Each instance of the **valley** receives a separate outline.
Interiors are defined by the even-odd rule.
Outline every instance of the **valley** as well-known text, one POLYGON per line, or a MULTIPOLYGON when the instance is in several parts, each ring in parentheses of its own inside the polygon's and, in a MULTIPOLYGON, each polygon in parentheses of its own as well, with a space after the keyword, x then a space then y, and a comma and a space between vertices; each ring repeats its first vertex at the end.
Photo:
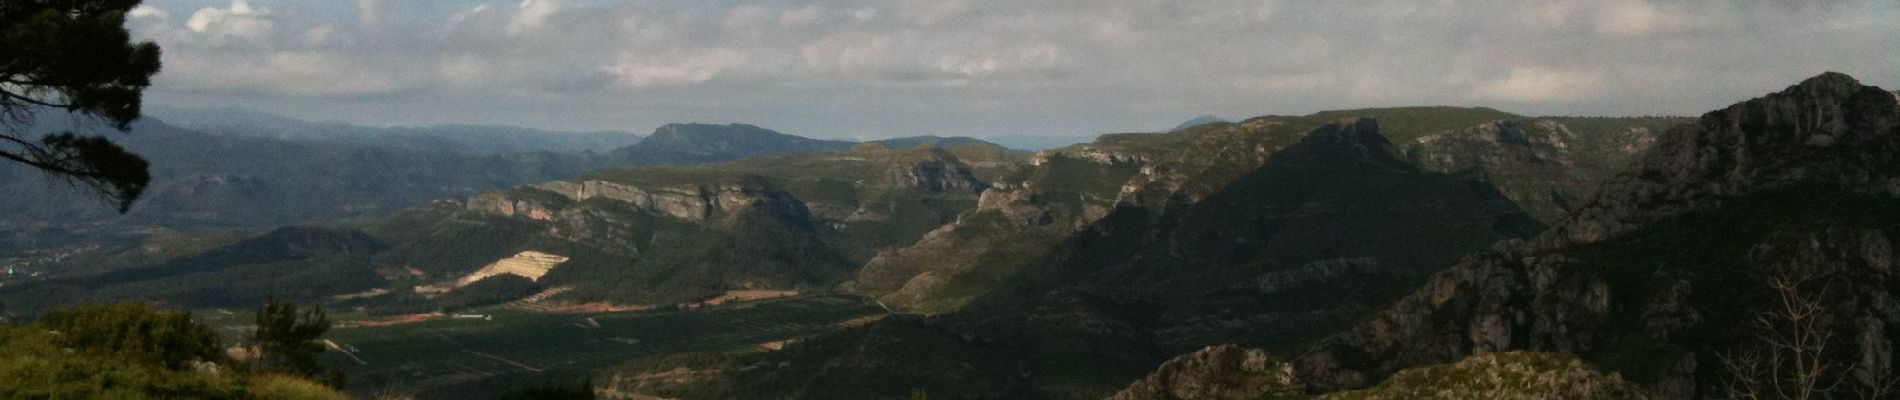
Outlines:
POLYGON ((462 398, 544 380, 557 376, 574 376, 632 361, 685 352, 740 352, 769 351, 768 347, 867 322, 864 318, 882 315, 883 310, 860 299, 833 295, 763 300, 712 308, 678 311, 640 311, 597 313, 542 313, 510 307, 479 307, 460 311, 448 318, 384 326, 339 328, 327 337, 345 351, 331 351, 330 360, 352 379, 349 390, 367 393, 391 390, 411 391, 421 398, 462 398))
MULTIPOLYGON (((1277 355, 1295 351, 1401 295, 1442 265, 1500 239, 1530 237, 1628 159, 1676 118, 1576 119, 1522 117, 1484 108, 1415 107, 1337 111, 1200 124, 1172 132, 1111 134, 1086 144, 1025 154, 978 141, 932 138, 853 144, 806 140, 751 126, 669 125, 621 154, 640 154, 685 165, 626 165, 425 202, 376 216, 276 228, 255 236, 221 239, 162 262, 131 260, 102 271, 77 270, 0 287, 8 312, 28 314, 76 301, 144 300, 198 309, 239 309, 268 297, 323 304, 339 313, 328 361, 347 375, 352 393, 403 389, 423 398, 456 398, 567 376, 603 375, 620 394, 732 396, 729 390, 810 392, 799 396, 856 396, 918 388, 983 396, 1103 396, 1172 354, 1223 341, 1267 347, 1277 355), (872 359, 907 353, 909 378, 873 378, 899 386, 803 383, 805 371, 893 373, 876 363, 839 365, 831 352, 851 347, 872 359), (953 365, 930 361, 944 352, 965 354, 953 365), (941 390, 969 378, 991 384, 941 390)), ((215 325, 243 326, 242 314, 200 313, 215 325)))
POLYGON ((714 2, 529 0, 0 0, 0 396, 1 400, 1882 400, 1900 399, 1900 74, 1900 3, 1889 1, 1340 2, 1245 0, 714 2))

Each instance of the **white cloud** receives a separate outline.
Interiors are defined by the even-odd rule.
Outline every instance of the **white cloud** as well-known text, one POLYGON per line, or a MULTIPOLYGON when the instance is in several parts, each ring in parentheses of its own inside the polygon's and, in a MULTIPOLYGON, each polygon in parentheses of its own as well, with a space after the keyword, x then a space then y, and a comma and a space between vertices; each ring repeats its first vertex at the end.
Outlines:
POLYGON ((602 66, 603 70, 613 75, 616 83, 624 87, 637 89, 655 86, 667 86, 699 83, 712 80, 725 70, 744 64, 748 58, 744 52, 728 49, 711 49, 688 54, 671 54, 659 55, 628 53, 621 54, 614 63, 602 66))
POLYGON ((1574 102, 1590 98, 1598 95, 1605 82, 1601 74, 1592 72, 1554 70, 1536 67, 1525 67, 1511 69, 1505 77, 1483 83, 1473 90, 1473 96, 1485 100, 1531 103, 1558 102, 1574 102))
POLYGON ((237 40, 261 43, 269 39, 274 23, 269 19, 268 10, 254 9, 247 0, 232 0, 228 8, 207 7, 194 12, 184 25, 193 32, 206 35, 213 40, 223 41, 228 40, 237 40))
POLYGON ((137 35, 163 45, 166 66, 153 91, 155 100, 301 105, 287 110, 365 108, 370 123, 497 122, 512 110, 544 110, 567 128, 640 129, 652 123, 690 120, 747 121, 804 132, 878 136, 902 133, 1098 132, 1171 125, 1183 117, 1210 113, 1231 116, 1300 113, 1332 108, 1432 104, 1487 105, 1530 114, 1686 114, 1744 99, 1826 70, 1844 70, 1876 83, 1900 81, 1890 55, 1900 36, 1900 9, 1847 3, 1737 5, 1718 1, 1652 2, 1638 0, 1498 2, 1190 0, 1186 1, 833 0, 810 3, 526 0, 297 2, 232 0, 222 7, 203 7, 204 0, 146 0, 127 23, 137 35))
POLYGON ((1643 0, 1620 0, 1607 3, 1599 17, 1597 28, 1600 32, 1617 36, 1628 36, 1649 34, 1670 20, 1654 6, 1643 0))
POLYGON ((539 28, 551 16, 562 9, 562 4, 557 0, 523 0, 518 6, 516 14, 509 21, 505 31, 510 35, 519 35, 539 28))
POLYGON ((128 16, 133 19, 154 19, 164 21, 168 21, 171 17, 170 13, 162 9, 145 5, 138 5, 128 12, 128 16))

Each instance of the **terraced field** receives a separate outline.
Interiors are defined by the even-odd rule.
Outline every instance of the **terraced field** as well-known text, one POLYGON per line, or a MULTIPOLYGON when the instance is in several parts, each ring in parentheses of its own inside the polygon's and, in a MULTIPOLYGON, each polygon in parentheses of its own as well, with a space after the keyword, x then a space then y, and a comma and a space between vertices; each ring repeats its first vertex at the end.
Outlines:
POLYGON ((883 313, 883 309, 860 298, 834 296, 801 296, 686 311, 656 311, 580 314, 541 313, 496 307, 466 312, 486 317, 445 319, 398 325, 333 329, 327 336, 350 354, 333 351, 327 355, 330 362, 343 368, 348 380, 347 388, 356 393, 377 393, 395 388, 426 398, 462 398, 494 396, 503 388, 555 379, 566 379, 593 369, 612 366, 632 359, 678 352, 744 350, 777 341, 801 337, 832 329, 851 320, 883 313))

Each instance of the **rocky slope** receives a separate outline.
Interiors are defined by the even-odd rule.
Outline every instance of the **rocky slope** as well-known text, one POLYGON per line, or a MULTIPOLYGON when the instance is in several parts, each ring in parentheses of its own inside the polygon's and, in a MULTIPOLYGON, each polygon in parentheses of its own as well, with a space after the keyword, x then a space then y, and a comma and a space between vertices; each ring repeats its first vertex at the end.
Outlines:
POLYGON ((1270 359, 1263 351, 1227 345, 1211 347, 1170 360, 1153 373, 1113 396, 1109 400, 1242 400, 1265 399, 1281 400, 1476 399, 1523 399, 1635 400, 1648 398, 1641 389, 1616 375, 1601 373, 1573 355, 1552 353, 1502 352, 1477 355, 1449 364, 1426 366, 1405 370, 1372 388, 1315 395, 1305 395, 1305 385, 1295 377, 1291 364, 1270 359))
POLYGON ((1243 348, 1232 345, 1210 347, 1169 360, 1153 373, 1112 396, 1107 400, 1252 400, 1265 397, 1303 394, 1295 381, 1291 364, 1274 360, 1261 350, 1243 348))
POLYGON ((1428 170, 1463 175, 1491 183, 1520 206, 1542 221, 1555 222, 1589 197, 1598 185, 1623 170, 1654 143, 1658 134, 1671 127, 1691 122, 1690 118, 1516 118, 1422 136, 1400 145, 1413 162, 1428 170))
MULTIPOLYGON (((1408 139, 1394 144, 1422 169, 1497 186, 1509 198, 1543 222, 1556 221, 1573 199, 1586 197, 1597 184, 1625 166, 1654 139, 1652 133, 1689 120, 1685 118, 1529 118, 1482 108, 1413 107, 1332 111, 1301 117, 1267 116, 1234 123, 1209 123, 1162 134, 1111 134, 1088 144, 1041 152, 1014 173, 998 178, 975 212, 911 245, 882 251, 847 289, 879 297, 888 304, 916 312, 937 313, 952 311, 994 287, 1063 240, 1120 205, 1144 207, 1160 215, 1172 207, 1195 204, 1265 162, 1270 154, 1295 142, 1300 134, 1323 123, 1351 116, 1368 116, 1381 120, 1381 134, 1408 139)), ((1279 280, 1333 274, 1365 266, 1338 259, 1261 278, 1269 287, 1279 280)))
POLYGON ((1302 356, 1297 363, 1302 379, 1323 390, 1366 386, 1404 367, 1451 361, 1468 354, 1513 350, 1568 352, 1633 379, 1661 398, 1721 398, 1735 389, 1790 389, 1795 383, 1763 378, 1767 371, 1823 367, 1815 386, 1839 385, 1829 395, 1840 398, 1876 398, 1893 377, 1894 342, 1900 341, 1900 309, 1893 292, 1900 284, 1892 267, 1893 236, 1900 232, 1900 152, 1900 108, 1894 94, 1830 72, 1781 91, 1706 114, 1693 125, 1669 130, 1632 170, 1616 176, 1586 204, 1540 236, 1469 256, 1436 276, 1420 290, 1302 356), (1800 367, 1776 363, 1798 349, 1815 364, 1800 367))

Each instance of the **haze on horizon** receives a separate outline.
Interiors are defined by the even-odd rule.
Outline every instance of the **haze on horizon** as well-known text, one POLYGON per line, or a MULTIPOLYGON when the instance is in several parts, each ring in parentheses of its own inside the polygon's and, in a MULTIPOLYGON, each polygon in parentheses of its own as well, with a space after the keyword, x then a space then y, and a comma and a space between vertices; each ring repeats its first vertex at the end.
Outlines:
POLYGON ((1530 115, 1692 115, 1826 71, 1841 71, 1890 88, 1900 83, 1900 3, 1883 1, 1770 2, 1378 1, 978 1, 972 0, 689 2, 647 1, 473 0, 418 1, 148 0, 126 23, 137 37, 158 42, 164 49, 164 68, 147 94, 147 106, 194 108, 244 107, 301 118, 372 125, 503 124, 549 129, 645 131, 667 122, 744 122, 813 137, 879 138, 928 134, 980 136, 1003 134, 1079 135, 1165 128, 1202 113, 1231 118, 1346 108, 1413 105, 1485 106, 1530 115))

